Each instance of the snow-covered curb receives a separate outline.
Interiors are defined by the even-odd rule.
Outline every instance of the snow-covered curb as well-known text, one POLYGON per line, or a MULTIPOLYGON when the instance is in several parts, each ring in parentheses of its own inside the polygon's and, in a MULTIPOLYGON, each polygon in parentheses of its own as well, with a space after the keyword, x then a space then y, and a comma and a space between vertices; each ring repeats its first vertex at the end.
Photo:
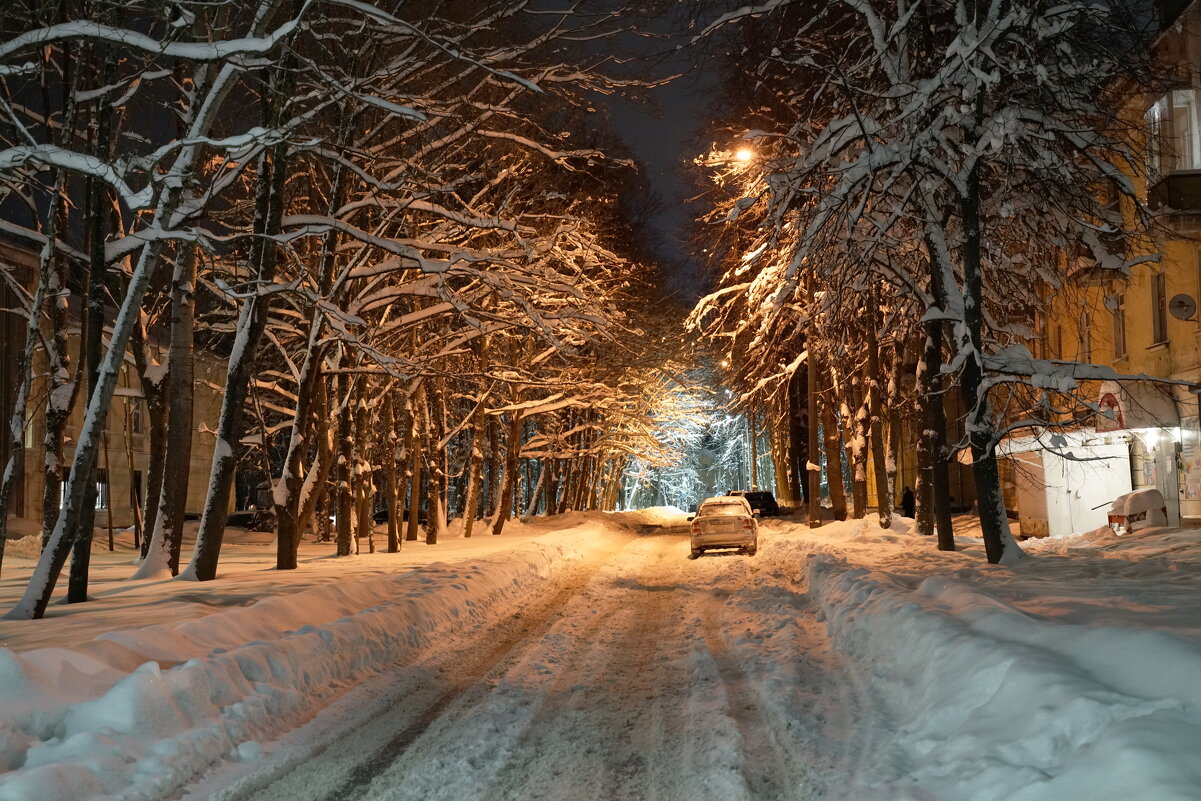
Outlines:
POLYGON ((858 774, 863 785, 849 788, 848 798, 977 801, 1047 801, 1143 798, 1170 801, 1201 798, 1201 762, 1195 756, 1201 739, 1201 646, 1163 632, 1114 626, 1081 626, 1041 620, 955 578, 934 575, 913 586, 893 575, 850 566, 837 556, 810 554, 807 565, 808 586, 825 617, 835 645, 852 666, 857 683, 892 716, 893 741, 862 757, 878 763, 858 774))
POLYGON ((0 771, 0 801, 67 801, 98 796, 143 799, 161 799, 223 758, 255 759, 259 741, 278 733, 371 671, 411 660, 451 635, 468 635, 512 614, 517 603, 553 589, 551 578, 568 565, 613 546, 614 538, 591 529, 585 536, 551 535, 506 553, 455 564, 438 563, 394 575, 326 585, 182 623, 104 634, 80 650, 43 649, 19 655, 0 648, 0 771), (135 657, 144 663, 132 672, 122 666, 135 657))

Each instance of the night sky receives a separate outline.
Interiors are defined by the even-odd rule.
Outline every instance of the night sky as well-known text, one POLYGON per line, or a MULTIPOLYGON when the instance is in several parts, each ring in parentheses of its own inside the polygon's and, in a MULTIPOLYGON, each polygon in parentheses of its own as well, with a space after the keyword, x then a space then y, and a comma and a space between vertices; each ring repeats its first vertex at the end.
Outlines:
POLYGON ((623 36, 619 49, 634 59, 623 72, 647 79, 660 80, 678 76, 664 85, 646 91, 646 103, 620 97, 597 97, 597 104, 604 108, 614 131, 636 158, 649 186, 659 201, 652 214, 650 248, 663 264, 668 290, 689 306, 702 294, 701 263, 692 256, 686 240, 689 218, 703 211, 698 204, 690 209, 685 202, 694 193, 681 172, 688 161, 708 148, 713 136, 706 133, 707 119, 720 85, 720 65, 699 46, 691 44, 692 35, 725 9, 725 3, 686 0, 668 5, 635 24, 654 33, 657 39, 623 36))

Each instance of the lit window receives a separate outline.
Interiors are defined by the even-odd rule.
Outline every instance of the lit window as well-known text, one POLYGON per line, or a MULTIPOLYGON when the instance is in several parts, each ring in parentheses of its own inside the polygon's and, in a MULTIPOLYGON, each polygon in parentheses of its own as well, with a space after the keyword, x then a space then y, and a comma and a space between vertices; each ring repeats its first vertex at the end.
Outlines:
MULTIPOLYGON (((103 469, 96 469, 96 486, 95 509, 100 510, 109 508, 109 486, 107 470, 103 469)), ((70 479, 70 472, 69 468, 64 468, 60 490, 60 509, 66 505, 68 487, 70 479)))
POLYGON ((107 509, 109 506, 109 484, 107 470, 103 469, 97 469, 96 474, 96 509, 107 509))
POLYGON ((1176 170, 1192 170, 1201 169, 1201 119, 1196 89, 1177 89, 1166 94, 1150 108, 1145 116, 1147 127, 1147 155, 1148 169, 1153 180, 1162 174, 1176 170))

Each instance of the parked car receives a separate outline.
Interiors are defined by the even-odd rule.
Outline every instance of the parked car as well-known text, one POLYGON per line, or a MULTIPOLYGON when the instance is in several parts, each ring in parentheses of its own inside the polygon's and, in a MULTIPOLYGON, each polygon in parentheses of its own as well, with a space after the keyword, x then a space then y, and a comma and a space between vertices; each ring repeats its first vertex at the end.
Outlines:
POLYGON ((752 512, 764 517, 780 515, 780 509, 776 500, 771 492, 754 490, 750 491, 744 490, 736 490, 727 493, 728 496, 743 497, 751 504, 752 512))
POLYGON ((688 518, 691 522, 691 554, 694 558, 700 556, 705 550, 721 548, 736 548, 752 556, 757 552, 758 541, 757 518, 746 498, 741 496, 726 495, 707 499, 701 503, 695 516, 688 518))
POLYGON ((250 531, 273 532, 276 527, 274 512, 266 509, 257 510, 253 509, 244 511, 235 511, 228 517, 226 525, 245 528, 250 531))

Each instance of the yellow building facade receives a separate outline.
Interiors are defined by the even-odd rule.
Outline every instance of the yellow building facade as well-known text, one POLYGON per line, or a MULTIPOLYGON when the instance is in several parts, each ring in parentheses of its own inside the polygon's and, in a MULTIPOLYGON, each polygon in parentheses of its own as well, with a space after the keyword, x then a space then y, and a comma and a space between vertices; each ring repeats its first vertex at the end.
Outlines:
POLYGON ((1065 279, 1050 298, 1037 349, 1043 357, 1106 365, 1123 377, 1143 376, 1147 379, 1085 383, 1082 394, 1104 411, 1080 432, 1082 447, 1126 445, 1127 462, 1118 469, 1129 471, 1130 489, 1158 488, 1164 495, 1171 524, 1201 525, 1201 449, 1196 388, 1201 381, 1201 320, 1196 309, 1201 302, 1201 10, 1194 4, 1175 4, 1165 10, 1170 21, 1155 44, 1155 55, 1173 79, 1164 93, 1131 95, 1128 112, 1144 133, 1148 176, 1134 179, 1155 217, 1151 240, 1128 244, 1128 256, 1151 255, 1156 259, 1134 266, 1128 275, 1103 270, 1085 257, 1065 260, 1065 279))

